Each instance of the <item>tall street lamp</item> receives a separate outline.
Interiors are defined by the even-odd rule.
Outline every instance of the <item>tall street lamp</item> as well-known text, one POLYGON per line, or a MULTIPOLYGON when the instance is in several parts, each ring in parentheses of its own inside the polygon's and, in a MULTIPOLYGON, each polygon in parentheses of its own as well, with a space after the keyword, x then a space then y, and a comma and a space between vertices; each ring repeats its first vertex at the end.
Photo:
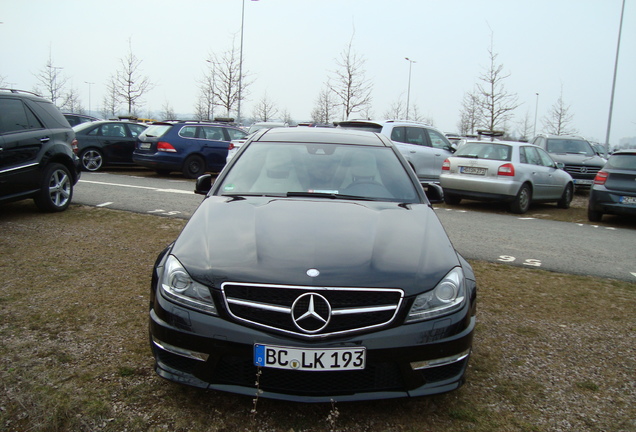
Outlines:
POLYGON ((409 114, 410 96, 411 76, 411 72, 412 64, 417 62, 413 60, 412 60, 405 56, 405 60, 409 61, 409 75, 408 82, 407 99, 406 116, 406 120, 410 119, 409 118, 409 114))
POLYGON ((535 114, 534 125, 533 136, 536 136, 536 130, 537 120, 538 108, 539 94, 537 91, 536 96, 535 114))
POLYGON ((238 95, 238 104, 237 117, 237 121, 240 126, 241 123, 241 110, 242 88, 242 77, 243 55, 243 36, 244 20, 244 16, 245 0, 243 0, 242 3, 241 31, 240 49, 239 70, 238 95))
POLYGON ((91 85, 96 84, 93 82, 86 82, 85 80, 85 83, 89 85, 89 93, 88 91, 89 97, 89 106, 88 110, 89 116, 91 113, 91 85))

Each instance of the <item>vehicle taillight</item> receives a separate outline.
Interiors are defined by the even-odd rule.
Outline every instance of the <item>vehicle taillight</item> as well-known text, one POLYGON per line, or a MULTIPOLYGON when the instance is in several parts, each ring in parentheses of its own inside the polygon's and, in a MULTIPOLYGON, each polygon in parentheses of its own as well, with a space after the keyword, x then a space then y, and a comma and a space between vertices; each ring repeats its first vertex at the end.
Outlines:
POLYGON ((175 148, 169 143, 167 142, 163 142, 159 141, 157 144, 157 151, 168 152, 177 152, 175 148))
POLYGON ((234 144, 230 142, 229 146, 228 147, 228 151, 234 149, 235 147, 235 145, 234 144))
POLYGON ((75 154, 78 154, 78 143, 77 139, 74 138, 71 143, 72 149, 75 154))
POLYGON ((515 172, 514 165, 510 163, 507 163, 502 165, 498 168, 498 172, 497 174, 501 176, 514 176, 515 172))
POLYGON ((596 175, 594 180, 594 184, 600 185, 604 185, 606 182, 608 177, 608 173, 604 171, 598 171, 596 175))
POLYGON ((443 162, 442 167, 442 171, 450 171, 450 164, 451 166, 449 159, 447 159, 443 162))

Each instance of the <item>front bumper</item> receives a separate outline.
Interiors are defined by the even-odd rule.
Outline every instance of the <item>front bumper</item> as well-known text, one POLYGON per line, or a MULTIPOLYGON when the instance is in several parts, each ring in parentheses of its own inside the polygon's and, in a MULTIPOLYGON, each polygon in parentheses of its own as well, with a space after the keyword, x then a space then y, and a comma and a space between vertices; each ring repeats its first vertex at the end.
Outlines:
POLYGON ((219 390, 258 397, 306 402, 346 401, 420 396, 446 392, 461 387, 467 366, 475 327, 474 302, 468 301, 463 309, 451 315, 432 320, 385 329, 370 333, 319 341, 307 341, 264 332, 217 317, 182 308, 169 302, 158 295, 150 312, 150 332, 156 372, 164 378, 196 387, 219 390), (254 343, 302 348, 322 348, 365 347, 368 352, 365 370, 347 371, 306 371, 259 368, 254 365, 254 343))

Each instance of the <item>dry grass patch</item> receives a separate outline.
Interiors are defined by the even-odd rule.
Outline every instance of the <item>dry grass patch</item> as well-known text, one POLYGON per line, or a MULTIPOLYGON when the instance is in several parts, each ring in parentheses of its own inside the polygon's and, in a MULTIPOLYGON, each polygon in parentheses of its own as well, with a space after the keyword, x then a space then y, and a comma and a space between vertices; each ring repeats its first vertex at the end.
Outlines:
POLYGON ((473 261, 478 279, 478 324, 467 384, 455 393, 417 399, 309 405, 259 399, 257 415, 251 415, 252 398, 185 387, 161 380, 153 372, 147 332, 148 294, 151 270, 157 253, 177 236, 185 221, 109 210, 74 206, 63 214, 40 214, 29 202, 1 207, 0 272, 0 431, 288 431, 507 431, 627 431, 636 429, 635 333, 636 284, 603 279, 567 275, 473 261))

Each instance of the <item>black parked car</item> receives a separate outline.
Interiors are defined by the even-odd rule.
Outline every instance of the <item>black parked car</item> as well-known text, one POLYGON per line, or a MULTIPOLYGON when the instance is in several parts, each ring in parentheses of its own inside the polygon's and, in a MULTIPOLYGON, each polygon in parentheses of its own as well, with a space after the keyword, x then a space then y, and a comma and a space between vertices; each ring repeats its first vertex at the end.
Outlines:
POLYGON ((63 113, 64 116, 72 127, 83 123, 95 121, 101 120, 100 119, 92 116, 81 114, 67 113, 63 113))
POLYGON ((107 165, 128 165, 133 164, 132 156, 137 142, 137 137, 147 128, 146 124, 114 120, 116 121, 97 121, 89 123, 83 123, 73 127, 76 135, 82 168, 87 171, 97 171, 107 165))
POLYGON ((589 189, 593 183, 597 172, 602 168, 606 160, 599 156, 596 151, 588 141, 580 137, 575 136, 553 135, 548 135, 540 134, 533 140, 533 144, 537 145, 547 151, 555 162, 562 163, 566 172, 570 174, 577 189, 589 189))
POLYGON ((146 131, 139 136, 137 147, 133 155, 133 161, 137 164, 154 170, 162 175, 166 175, 173 171, 180 171, 187 178, 196 178, 206 172, 220 172, 225 165, 230 141, 243 139, 247 134, 244 130, 226 123, 213 123, 184 121, 154 122, 146 131))
MULTIPOLYGON (((451 391, 461 386, 472 346, 476 305, 476 282, 470 265, 455 251, 412 169, 387 137, 374 133, 336 129, 308 128, 277 128, 254 133, 212 186, 210 174, 198 178, 195 191, 207 195, 174 243, 158 256, 151 282, 150 335, 158 375, 188 385, 243 394, 260 397, 309 402, 321 402, 417 396, 451 391)), ((428 193, 441 203, 441 187, 430 184, 428 193)))
POLYGON ((591 190, 588 205, 588 219, 593 222, 601 221, 603 214, 608 214, 636 216, 636 149, 617 151, 611 155, 602 170, 598 172, 591 190))
POLYGON ((60 111, 49 101, 29 92, 10 89, 0 89, 0 203, 32 198, 40 210, 52 212, 62 211, 69 207, 73 194, 73 188, 80 176, 79 161, 75 153, 77 149, 74 132, 60 111))

